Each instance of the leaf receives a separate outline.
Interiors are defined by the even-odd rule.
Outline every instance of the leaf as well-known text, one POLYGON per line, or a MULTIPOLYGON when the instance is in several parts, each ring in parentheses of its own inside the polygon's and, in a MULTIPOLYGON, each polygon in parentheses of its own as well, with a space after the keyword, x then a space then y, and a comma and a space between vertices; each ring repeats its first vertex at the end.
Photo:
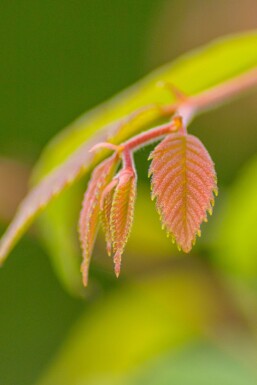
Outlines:
POLYGON ((142 368, 140 368, 139 373, 126 384, 135 385, 153 385, 166 384, 201 385, 205 384, 212 385, 256 385, 257 379, 255 369, 249 365, 245 365, 244 358, 242 354, 240 343, 235 344, 233 351, 235 357, 229 353, 224 349, 217 348, 214 344, 206 343, 202 344, 198 343, 185 348, 180 351, 167 353, 150 361, 142 368))
POLYGON ((114 256, 115 272, 116 276, 118 277, 120 273, 121 258, 131 230, 134 215, 134 211, 136 192, 136 177, 133 171, 127 170, 123 170, 120 174, 117 186, 114 193, 113 198, 110 217, 111 227, 111 237, 115 254, 114 256))
POLYGON ((2 262, 12 247, 27 228, 33 220, 35 215, 45 207, 54 196, 59 194, 62 190, 73 182, 75 178, 78 178, 79 174, 83 172, 83 164, 92 161, 93 155, 87 151, 91 147, 88 143, 83 146, 79 152, 66 163, 65 170, 61 167, 54 172, 50 174, 37 186, 29 193, 20 206, 14 219, 7 231, 1 240, 0 245, 0 262, 2 262))
MULTIPOLYGON (((51 203, 47 209, 47 215, 51 217, 51 221, 44 221, 40 222, 40 237, 48 240, 44 244, 47 252, 51 257, 51 262, 53 267, 56 272, 58 278, 63 286, 70 294, 85 297, 85 293, 82 282, 80 269, 81 259, 81 250, 78 238, 77 224, 81 207, 81 199, 79 200, 72 201, 72 205, 68 206, 66 205, 67 199, 74 198, 74 195, 78 195, 82 197, 85 189, 85 183, 79 183, 66 190, 52 205, 51 203), (72 223, 76 224, 73 226, 69 225, 72 223)), ((43 211, 43 216, 46 214, 43 211)))
MULTIPOLYGON (((162 81, 174 84, 188 95, 196 94, 227 80, 234 78, 256 67, 257 63, 257 32, 253 31, 220 40, 190 54, 187 54, 178 60, 159 69, 134 86, 97 108, 91 111, 79 119, 52 141, 43 153, 34 173, 34 183, 39 183, 21 205, 13 221, 2 240, 0 244, 0 261, 3 262, 8 253, 29 226, 33 220, 53 198, 59 194, 63 189, 89 172, 92 168, 109 154, 106 150, 94 157, 87 152, 96 142, 110 140, 114 143, 118 143, 141 131, 159 118, 161 112, 156 103, 163 105, 172 102, 170 94, 162 89, 156 88, 156 82, 162 81), (145 106, 150 106, 138 112, 136 116, 132 112, 145 106), (128 114, 129 118, 121 119, 128 114), (98 132, 101 127, 105 127, 102 131, 98 132)), ((51 206, 51 210, 47 210, 41 218, 44 229, 49 228, 53 217, 56 224, 59 217, 59 226, 55 226, 56 229, 63 226, 63 233, 68 234, 70 228, 75 228, 75 222, 63 221, 62 216, 66 208, 71 206, 81 197, 74 188, 71 194, 65 194, 60 205, 58 199, 51 206)), ((50 248, 54 250, 53 245, 58 242, 58 254, 66 253, 65 247, 62 243, 61 238, 55 235, 54 227, 45 239, 50 244, 50 248)), ((74 255, 69 255, 72 260, 74 255)), ((61 258, 58 263, 62 263, 61 258)))
POLYGON ((118 163, 119 159, 116 155, 114 155, 101 163, 93 172, 86 192, 84 196, 79 223, 79 231, 81 244, 83 252, 83 260, 81 268, 83 275, 83 282, 86 287, 88 281, 88 271, 93 248, 98 229, 100 209, 100 202, 103 191, 113 176, 118 163))
POLYGON ((150 168, 150 174, 152 174, 152 196, 157 198, 157 208, 160 214, 162 222, 166 228, 168 233, 176 241, 179 248, 186 252, 190 251, 195 240, 197 234, 200 235, 200 226, 202 222, 207 220, 206 212, 207 210, 211 213, 214 202, 213 192, 217 193, 216 176, 214 165, 207 151, 199 139, 191 135, 180 133, 176 133, 167 136, 154 150, 151 154, 152 162, 150 168))
MULTIPOLYGON (((62 347, 39 383, 41 385, 52 385, 89 384, 93 383, 105 384, 105 376, 119 379, 118 384, 122 384, 122 377, 132 373, 149 360, 164 353, 169 349, 174 352, 188 343, 192 343, 201 335, 206 336, 206 327, 212 328, 218 321, 224 309, 224 302, 215 288, 212 279, 206 279, 205 273, 198 269, 168 269, 165 266, 165 270, 158 269, 150 274, 142 274, 130 284, 125 282, 116 290, 111 290, 107 296, 98 296, 93 307, 88 304, 86 311, 74 326, 62 347)), ((111 380, 110 384, 116 383, 111 380)))
POLYGON ((240 277, 246 278, 256 282, 257 264, 257 239, 256 235, 257 221, 257 206, 256 202, 257 192, 257 155, 249 160, 240 171, 233 185, 227 191, 227 198, 221 208, 217 222, 213 229, 215 233, 214 258, 217 259, 220 265, 227 270, 237 274, 240 277))
POLYGON ((105 235, 106 243, 106 247, 108 256, 111 256, 112 250, 112 244, 111 223, 111 211, 114 193, 114 189, 118 182, 118 178, 114 178, 110 183, 103 192, 100 204, 101 212, 101 221, 102 225, 105 235))

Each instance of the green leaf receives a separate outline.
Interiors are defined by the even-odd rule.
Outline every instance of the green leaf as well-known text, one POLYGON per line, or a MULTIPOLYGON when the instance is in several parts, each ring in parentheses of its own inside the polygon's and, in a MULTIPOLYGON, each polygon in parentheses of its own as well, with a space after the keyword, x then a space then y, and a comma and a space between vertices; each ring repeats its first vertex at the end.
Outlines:
MULTIPOLYGON (((56 166, 63 162, 74 151, 85 141, 101 128, 144 106, 157 103, 162 104, 172 103, 172 97, 170 93, 157 86, 159 81, 170 82, 175 85, 187 95, 193 95, 239 75, 257 66, 257 31, 252 31, 247 33, 231 36, 218 40, 199 49, 185 55, 173 62, 165 65, 152 73, 139 82, 98 107, 88 112, 73 123, 57 136, 48 146, 43 153, 37 167, 36 174, 38 179, 40 179, 56 166)), ((124 138, 129 137, 130 133, 125 133, 124 138)))
POLYGON ((126 384, 133 385, 168 385, 172 384, 181 385, 253 385, 257 384, 257 377, 255 372, 239 361, 228 355, 223 351, 211 346, 212 345, 204 345, 192 346, 175 355, 171 353, 163 356, 149 363, 134 380, 132 379, 126 384))
POLYGON ((111 384, 115 384, 114 379, 118 379, 118 384, 123 384, 123 379, 150 359, 168 351, 174 351, 202 336, 206 331, 206 327, 211 327, 220 316, 224 305, 220 299, 220 293, 216 293, 211 279, 206 279, 205 274, 195 270, 167 272, 167 267, 164 272, 150 277, 140 276, 139 280, 130 285, 119 286, 119 290, 113 291, 99 301, 95 303, 93 308, 89 309, 72 331, 59 354, 39 383, 41 385, 61 385, 98 383, 104 385, 107 377, 111 384))
POLYGON ((249 278, 256 278, 257 274, 257 239, 256 235, 257 223, 257 181, 256 177, 257 173, 257 157, 255 156, 240 172, 237 179, 234 184, 227 193, 227 198, 222 211, 220 213, 220 217, 223 221, 218 221, 217 225, 216 234, 218 249, 215 254, 219 261, 219 263, 230 271, 249 278))
MULTIPOLYGON (((4 260, 11 249, 35 218, 53 198, 75 181, 86 175, 100 160, 107 156, 108 151, 102 151, 94 155, 89 155, 88 151, 93 144, 99 141, 110 140, 114 143, 119 143, 148 127, 162 117, 159 106, 173 103, 170 93, 155 86, 159 81, 170 82, 183 91, 186 95, 193 95, 240 75, 256 67, 257 63, 257 31, 229 37, 216 42, 184 56, 173 63, 168 64, 154 72, 138 83, 100 106, 84 115, 53 140, 43 153, 34 173, 34 182, 38 183, 45 176, 54 169, 52 173, 30 193, 21 206, 14 220, 2 241, 0 249, 0 261, 4 260), (135 115, 134 111, 139 111, 135 115), (129 117, 121 120, 125 116, 129 117), (103 130, 99 131, 104 126, 103 130)), ((64 218, 66 210, 72 210, 73 204, 81 198, 72 188, 72 193, 70 192, 57 199, 52 205, 51 210, 47 210, 40 220, 46 230, 49 226, 52 231, 47 233, 46 242, 50 244, 49 248, 58 250, 55 256, 55 264, 60 266, 68 264, 73 265, 78 256, 72 239, 68 240, 70 252, 68 256, 65 245, 60 236, 56 236, 55 230, 63 234, 69 234, 69 229, 74 229, 75 223, 64 218), (66 253, 66 258, 61 257, 66 253), (50 225, 54 222, 55 226, 50 225)), ((69 273, 63 275, 63 279, 71 287, 69 273)), ((62 271, 68 272, 69 268, 62 266, 62 271)))
POLYGON ((83 196, 83 191, 80 185, 74 185, 68 190, 67 190, 53 202, 48 206, 47 211, 43 213, 43 217, 40 222, 40 236, 45 240, 44 244, 50 256, 53 267, 59 279, 68 292, 73 295, 80 296, 84 296, 84 292, 82 282, 80 269, 81 261, 81 249, 79 246, 77 229, 76 224, 78 221, 81 204, 78 198, 74 200, 74 196, 83 196), (74 203, 72 205, 66 206, 66 202, 70 202, 69 201, 74 203))

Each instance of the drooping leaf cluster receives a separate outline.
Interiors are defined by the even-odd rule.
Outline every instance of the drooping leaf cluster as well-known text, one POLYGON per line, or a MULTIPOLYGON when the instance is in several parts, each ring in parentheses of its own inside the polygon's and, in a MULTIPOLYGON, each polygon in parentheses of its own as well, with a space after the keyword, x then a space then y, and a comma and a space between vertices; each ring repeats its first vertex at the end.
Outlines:
MULTIPOLYGON (((155 72, 139 84, 81 119, 47 149, 37 169, 37 186, 32 190, 21 204, 13 221, 0 242, 0 264, 4 261, 11 249, 39 213, 56 197, 72 184, 94 169, 83 203, 80 221, 80 238, 83 250, 83 263, 84 281, 86 285, 89 264, 98 227, 100 222, 105 230, 108 254, 113 253, 116 275, 120 272, 121 257, 131 229, 136 193, 136 172, 134 168, 123 167, 117 172, 122 156, 122 151, 115 152, 113 156, 101 163, 110 153, 104 149, 94 154, 88 151, 99 142, 106 141, 118 146, 162 121, 169 119, 177 114, 181 117, 185 130, 174 133, 166 133, 165 137, 154 139, 162 140, 151 154, 152 195, 156 198, 156 203, 162 222, 168 233, 181 249, 188 252, 199 234, 202 221, 206 220, 206 212, 211 212, 214 195, 217 191, 216 175, 213 163, 204 147, 199 140, 186 132, 188 124, 188 107, 192 107, 193 117, 203 110, 211 108, 256 85, 257 73, 257 35, 254 31, 247 34, 226 39, 186 56, 175 63, 155 72), (170 89, 180 89, 185 91, 176 93, 177 100, 162 89, 155 88, 160 81, 173 85, 170 89), (101 132, 91 135, 102 127, 101 132)), ((79 197, 73 193, 64 197, 62 204, 62 209, 72 206, 73 200, 79 197)), ((55 224, 60 227, 65 226, 65 234, 71 224, 55 217, 55 224)), ((43 218, 46 226, 52 219, 52 213, 46 209, 46 214, 43 218)))

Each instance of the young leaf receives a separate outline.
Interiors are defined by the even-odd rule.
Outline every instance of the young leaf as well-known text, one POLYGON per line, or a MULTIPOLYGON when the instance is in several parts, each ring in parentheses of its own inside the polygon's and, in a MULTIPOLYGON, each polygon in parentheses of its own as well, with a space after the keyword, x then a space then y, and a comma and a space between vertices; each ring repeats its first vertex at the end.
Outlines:
POLYGON ((113 244, 113 248, 115 253, 114 257, 115 271, 116 276, 118 277, 120 273, 121 257, 125 246, 128 239, 132 224, 133 221, 136 192, 136 177, 134 172, 129 170, 123 170, 120 174, 118 183, 114 193, 111 210, 111 214, 110 218, 111 222, 111 236, 113 244))
POLYGON ((110 257, 111 256, 112 250, 112 244, 111 223, 111 211, 114 193, 114 189, 118 182, 118 178, 114 178, 110 183, 105 189, 102 195, 101 202, 100 201, 101 215, 101 223, 105 234, 106 244, 107 253, 110 257))
POLYGON ((97 233, 99 224, 100 202, 103 191, 113 176, 118 163, 118 157, 115 155, 102 162, 93 172, 86 192, 84 196, 82 208, 79 223, 79 231, 81 244, 83 252, 83 260, 81 268, 83 275, 83 282, 86 287, 88 280, 88 272, 92 251, 97 233))
POLYGON ((207 210, 211 213, 212 207, 214 200, 213 192, 217 193, 216 175, 213 163, 207 151, 201 142, 195 137, 191 135, 178 133, 168 135, 151 153, 152 162, 150 168, 150 174, 152 174, 152 196, 157 198, 157 207, 162 221, 167 230, 168 234, 176 241, 179 248, 186 252, 190 251, 197 235, 200 235, 200 226, 203 220, 207 220, 206 215, 207 210))

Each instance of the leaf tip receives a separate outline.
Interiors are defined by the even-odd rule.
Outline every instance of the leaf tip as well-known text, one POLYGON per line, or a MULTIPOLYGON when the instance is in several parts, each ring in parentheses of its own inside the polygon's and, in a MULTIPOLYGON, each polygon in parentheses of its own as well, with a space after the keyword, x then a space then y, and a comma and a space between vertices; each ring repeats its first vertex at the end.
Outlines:
POLYGON ((121 253, 119 249, 115 254, 114 257, 114 271, 117 279, 118 278, 119 278, 121 267, 121 253))
POLYGON ((87 287, 88 283, 88 263, 87 265, 84 261, 81 265, 82 280, 83 282, 84 287, 87 287))
POLYGON ((107 241, 106 244, 106 248, 107 254, 110 258, 111 257, 112 251, 112 245, 111 241, 107 241))

